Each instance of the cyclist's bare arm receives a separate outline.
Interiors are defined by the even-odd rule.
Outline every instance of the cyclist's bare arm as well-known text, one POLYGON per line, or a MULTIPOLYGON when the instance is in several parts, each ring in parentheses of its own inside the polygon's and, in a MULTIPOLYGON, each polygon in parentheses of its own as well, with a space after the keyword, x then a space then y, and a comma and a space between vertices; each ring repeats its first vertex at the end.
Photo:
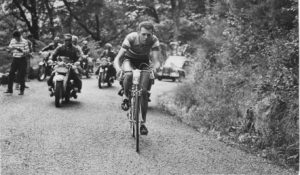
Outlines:
POLYGON ((125 48, 121 48, 118 53, 114 60, 114 66, 117 72, 121 71, 120 59, 121 59, 124 54, 125 54, 126 50, 125 48))

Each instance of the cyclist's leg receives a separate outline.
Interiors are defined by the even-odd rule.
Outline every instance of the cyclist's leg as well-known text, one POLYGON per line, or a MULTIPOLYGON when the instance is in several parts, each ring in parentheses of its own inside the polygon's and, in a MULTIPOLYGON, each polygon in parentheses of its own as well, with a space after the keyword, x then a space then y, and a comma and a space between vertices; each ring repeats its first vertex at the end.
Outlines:
POLYGON ((125 73, 124 76, 123 84, 124 90, 122 106, 123 111, 124 110, 128 110, 129 108, 129 102, 130 90, 132 86, 132 79, 133 75, 131 71, 133 69, 132 66, 131 62, 127 59, 125 60, 124 60, 122 65, 122 69, 125 73))
POLYGON ((150 73, 148 72, 142 72, 141 77, 140 84, 142 88, 141 103, 141 110, 143 122, 141 123, 146 123, 146 118, 148 106, 148 100, 149 96, 148 93, 148 89, 152 88, 151 87, 150 78, 150 73))
POLYGON ((127 59, 123 61, 122 65, 122 69, 125 73, 123 82, 124 92, 125 92, 124 95, 128 98, 130 94, 128 93, 130 93, 130 89, 132 85, 132 76, 133 76, 131 71, 133 70, 133 67, 131 63, 128 59, 127 59))

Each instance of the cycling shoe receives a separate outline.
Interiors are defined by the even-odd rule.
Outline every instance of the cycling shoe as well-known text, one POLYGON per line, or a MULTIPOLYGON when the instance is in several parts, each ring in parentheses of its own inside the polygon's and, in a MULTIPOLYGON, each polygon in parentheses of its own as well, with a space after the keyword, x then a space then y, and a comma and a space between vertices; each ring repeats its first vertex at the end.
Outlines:
POLYGON ((148 130, 145 125, 142 124, 140 127, 140 131, 141 135, 147 135, 148 134, 148 130))
POLYGON ((124 99, 121 105, 122 110, 126 111, 129 110, 129 100, 128 99, 124 99))
POLYGON ((124 93, 124 89, 123 88, 119 90, 118 94, 119 96, 123 96, 124 93))

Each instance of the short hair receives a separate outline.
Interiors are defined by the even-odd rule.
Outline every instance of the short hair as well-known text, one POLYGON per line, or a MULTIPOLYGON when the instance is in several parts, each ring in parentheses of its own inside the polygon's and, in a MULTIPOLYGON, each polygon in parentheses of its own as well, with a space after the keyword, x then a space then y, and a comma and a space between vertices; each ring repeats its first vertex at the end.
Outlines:
POLYGON ((29 38, 33 38, 33 36, 34 35, 30 34, 26 37, 29 38))
POLYGON ((13 32, 13 37, 20 37, 21 35, 20 31, 17 30, 13 32))
POLYGON ((138 27, 139 32, 141 29, 142 28, 144 28, 148 30, 152 30, 154 33, 154 25, 149 21, 144 21, 140 23, 138 27))

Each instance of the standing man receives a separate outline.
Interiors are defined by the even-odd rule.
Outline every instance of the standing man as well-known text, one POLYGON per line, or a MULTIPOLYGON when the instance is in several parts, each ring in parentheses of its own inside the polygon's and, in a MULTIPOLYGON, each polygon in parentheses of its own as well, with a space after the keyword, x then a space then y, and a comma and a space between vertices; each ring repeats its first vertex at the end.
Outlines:
POLYGON ((4 93, 8 93, 12 94, 13 92, 13 83, 15 76, 16 71, 18 71, 18 78, 21 88, 20 86, 20 91, 19 95, 24 95, 25 83, 26 68, 27 66, 26 56, 28 55, 29 51, 28 41, 21 37, 21 33, 18 31, 14 31, 13 34, 13 38, 10 42, 8 49, 12 52, 13 58, 9 75, 8 90, 4 93))
MULTIPOLYGON (((30 33, 30 35, 28 35, 27 39, 24 40, 27 40, 29 49, 29 54, 26 55, 26 57, 25 55, 27 64, 26 69, 25 82, 29 82, 30 81, 29 78, 30 69, 31 65, 30 61, 32 57, 33 47, 33 43, 31 42, 33 39, 33 37, 30 33)), ((17 78, 16 85, 16 89, 19 90, 20 90, 20 84, 18 79, 17 78)), ((17 74, 17 77, 19 77, 19 71, 17 74)), ((29 87, 25 85, 25 88, 29 88, 29 87)))

